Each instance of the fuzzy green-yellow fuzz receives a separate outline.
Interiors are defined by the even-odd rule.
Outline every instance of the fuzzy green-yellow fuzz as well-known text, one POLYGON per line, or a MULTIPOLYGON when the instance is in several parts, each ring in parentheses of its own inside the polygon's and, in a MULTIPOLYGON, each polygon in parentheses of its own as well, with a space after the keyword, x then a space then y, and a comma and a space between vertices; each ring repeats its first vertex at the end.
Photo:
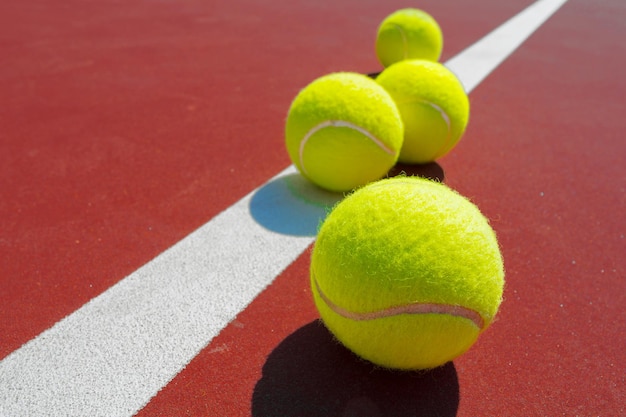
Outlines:
POLYGON ((383 177, 396 162, 402 145, 404 129, 398 109, 386 90, 369 77, 354 73, 335 73, 318 78, 308 85, 296 96, 289 109, 285 131, 286 146, 291 159, 303 176, 323 188, 333 191, 348 191, 383 177))
POLYGON ((428 163, 445 155, 455 147, 464 133, 469 121, 470 105, 463 86, 456 76, 442 64, 423 60, 406 60, 392 65, 384 70, 375 80, 387 90, 394 100, 401 114, 405 129, 403 146, 401 150, 399 160, 406 163, 428 163))
POLYGON ((378 29, 375 47, 378 58, 382 65, 386 67, 398 61, 409 59, 424 59, 438 62, 443 48, 443 35, 440 27, 434 18, 429 14, 419 9, 408 8, 399 10, 391 14, 384 19, 378 29))
POLYGON ((383 367, 401 369, 426 369, 440 366, 464 353, 493 321, 502 299, 504 280, 503 262, 495 234, 487 220, 473 203, 443 184, 415 177, 396 177, 375 182, 355 191, 336 206, 323 223, 312 253, 311 266, 311 285, 315 303, 324 323, 340 342, 363 358, 383 367))

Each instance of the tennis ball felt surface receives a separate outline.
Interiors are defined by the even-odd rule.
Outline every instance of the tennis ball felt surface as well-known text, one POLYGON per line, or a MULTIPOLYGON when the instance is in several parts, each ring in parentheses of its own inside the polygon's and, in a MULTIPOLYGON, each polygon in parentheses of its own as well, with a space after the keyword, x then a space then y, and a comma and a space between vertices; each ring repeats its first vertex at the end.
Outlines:
POLYGON ((310 278, 314 301, 324 323, 340 342, 359 356, 382 367, 408 370, 438 367, 464 353, 493 321, 501 302, 504 283, 503 262, 495 234, 487 220, 473 203, 441 183, 415 177, 396 177, 375 182, 357 190, 337 205, 323 223, 312 253, 310 278))
POLYGON ((375 80, 387 90, 394 100, 401 114, 404 126, 404 142, 398 159, 405 163, 426 163, 431 162, 445 155, 455 147, 464 133, 469 121, 470 107, 469 100, 463 86, 454 73, 439 63, 422 60, 406 60, 392 65, 385 69, 375 80))
POLYGON ((347 191, 381 178, 396 163, 403 140, 403 126, 399 112, 389 94, 372 79, 364 75, 353 73, 334 73, 316 79, 302 90, 293 101, 288 112, 285 131, 286 146, 291 160, 305 177, 321 187, 333 191, 347 191))
POLYGON ((440 27, 434 18, 427 13, 418 9, 409 8, 396 11, 384 19, 378 29, 375 47, 378 58, 382 65, 386 67, 398 61, 409 59, 423 59, 433 61, 439 60, 443 47, 443 35, 440 27))

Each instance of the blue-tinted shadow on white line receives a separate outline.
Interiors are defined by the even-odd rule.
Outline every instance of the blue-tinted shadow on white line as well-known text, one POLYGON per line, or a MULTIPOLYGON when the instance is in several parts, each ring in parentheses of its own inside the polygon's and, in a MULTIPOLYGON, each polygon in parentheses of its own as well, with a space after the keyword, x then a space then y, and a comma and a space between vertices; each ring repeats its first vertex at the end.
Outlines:
POLYGON ((260 225, 269 230, 282 234, 296 236, 316 236, 320 225, 335 204, 343 198, 344 194, 324 190, 313 184, 298 173, 292 173, 287 175, 278 177, 267 183, 256 191, 250 201, 249 207, 251 215, 260 225))

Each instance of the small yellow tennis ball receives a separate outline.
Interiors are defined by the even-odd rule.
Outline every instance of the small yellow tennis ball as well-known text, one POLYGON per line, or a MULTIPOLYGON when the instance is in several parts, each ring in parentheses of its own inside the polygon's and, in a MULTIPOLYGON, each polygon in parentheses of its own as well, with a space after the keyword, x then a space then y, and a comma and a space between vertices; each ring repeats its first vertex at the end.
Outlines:
POLYGON ((285 133, 286 146, 291 159, 304 177, 321 187, 333 191, 348 191, 383 177, 396 162, 403 142, 403 127, 400 114, 389 94, 372 79, 364 75, 353 73, 335 73, 318 78, 307 86, 296 96, 288 112, 285 133))
POLYGON ((434 368, 454 359, 469 349, 479 336, 493 321, 502 299, 504 280, 503 262, 495 234, 487 220, 473 203, 441 183, 415 177, 395 177, 378 181, 359 189, 336 205, 322 225, 312 253, 310 281, 315 303, 324 323, 340 342, 361 357, 383 367, 409 370, 434 368))
POLYGON ((442 64, 423 60, 405 60, 392 65, 385 69, 375 80, 388 91, 394 100, 401 114, 405 130, 404 141, 399 160, 405 163, 428 163, 445 155, 455 147, 464 133, 469 121, 470 103, 463 86, 456 76, 442 64))
POLYGON ((443 47, 443 36, 440 27, 434 18, 422 10, 408 8, 396 11, 384 19, 378 29, 375 47, 378 58, 382 65, 386 67, 398 61, 409 59, 423 59, 433 61, 439 60, 443 47))

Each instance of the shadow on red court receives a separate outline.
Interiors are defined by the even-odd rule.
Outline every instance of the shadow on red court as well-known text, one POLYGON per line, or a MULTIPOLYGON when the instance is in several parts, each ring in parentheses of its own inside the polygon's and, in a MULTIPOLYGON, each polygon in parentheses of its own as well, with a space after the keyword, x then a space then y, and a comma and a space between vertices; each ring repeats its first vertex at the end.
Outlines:
POLYGON ((459 404, 459 388, 456 370, 452 362, 434 370, 415 372, 394 371, 378 368, 354 355, 338 343, 320 321, 314 321, 298 329, 277 346, 269 356, 263 368, 262 377, 255 386, 252 403, 252 415, 256 417, 279 416, 339 416, 343 417, 414 416, 456 416, 459 404))

